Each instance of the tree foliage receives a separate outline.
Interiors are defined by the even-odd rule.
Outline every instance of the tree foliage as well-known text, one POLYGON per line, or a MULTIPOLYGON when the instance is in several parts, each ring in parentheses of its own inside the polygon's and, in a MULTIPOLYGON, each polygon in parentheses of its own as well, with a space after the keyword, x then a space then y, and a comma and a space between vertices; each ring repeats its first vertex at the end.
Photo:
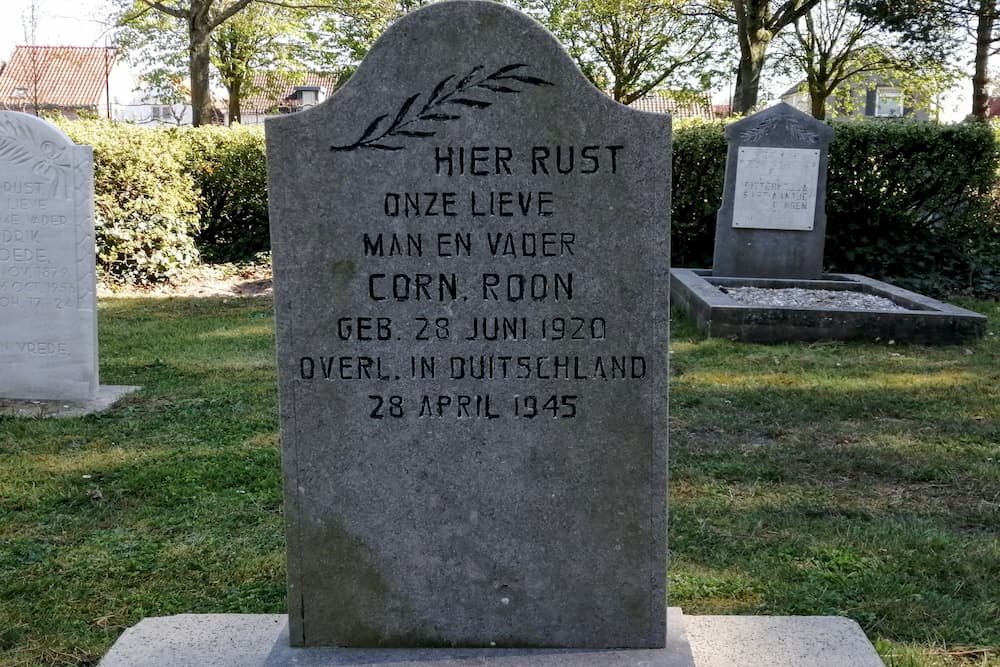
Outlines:
POLYGON ((283 66, 290 62, 289 49, 303 47, 309 15, 334 7, 333 0, 290 0, 283 2, 268 0, 117 0, 114 21, 121 29, 119 43, 137 55, 136 59, 153 66, 152 80, 158 91, 166 93, 187 75, 194 125, 209 123, 214 116, 210 93, 211 67, 215 63, 228 89, 237 91, 236 106, 253 68, 283 66))
POLYGON ((308 15, 305 10, 259 3, 250 5, 217 28, 212 34, 212 61, 228 94, 228 116, 230 124, 242 121, 241 100, 260 91, 261 79, 265 88, 280 80, 293 80, 305 74, 306 45, 303 24, 308 15), (254 77, 259 71, 265 77, 254 77))
POLYGON ((919 49, 907 48, 900 33, 887 30, 883 23, 874 17, 858 12, 845 0, 821 0, 812 10, 795 22, 793 31, 787 31, 778 41, 777 46, 784 62, 795 65, 797 72, 804 73, 813 117, 826 119, 828 99, 836 94, 846 112, 854 95, 869 87, 873 76, 881 76, 904 89, 909 99, 928 99, 953 79, 952 71, 919 49))
POLYGON ((780 32, 806 15, 820 0, 709 0, 704 9, 735 27, 740 56, 737 68, 736 84, 732 103, 734 112, 740 114, 751 112, 757 106, 761 75, 765 63, 767 51, 772 42, 780 32))
POLYGON ((963 36, 974 45, 973 75, 972 116, 980 120, 986 120, 989 96, 989 61, 1000 43, 999 7, 997 0, 856 0, 855 5, 858 11, 875 18, 894 31, 898 32, 909 46, 934 52, 941 61, 948 59, 963 36))
POLYGON ((690 0, 524 0, 520 6, 543 22, 568 49, 586 75, 598 88, 609 90, 616 101, 627 104, 664 85, 677 89, 708 89, 723 39, 723 24, 713 15, 694 12, 690 0))

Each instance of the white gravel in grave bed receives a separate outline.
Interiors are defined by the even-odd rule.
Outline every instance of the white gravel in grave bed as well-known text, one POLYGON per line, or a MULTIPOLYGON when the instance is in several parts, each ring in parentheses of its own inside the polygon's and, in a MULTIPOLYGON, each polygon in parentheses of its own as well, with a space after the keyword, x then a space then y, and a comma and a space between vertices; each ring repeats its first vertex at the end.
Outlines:
POLYGON ((890 311, 908 311, 888 298, 855 291, 794 288, 769 288, 720 286, 719 289, 741 304, 759 306, 809 307, 845 310, 890 311))

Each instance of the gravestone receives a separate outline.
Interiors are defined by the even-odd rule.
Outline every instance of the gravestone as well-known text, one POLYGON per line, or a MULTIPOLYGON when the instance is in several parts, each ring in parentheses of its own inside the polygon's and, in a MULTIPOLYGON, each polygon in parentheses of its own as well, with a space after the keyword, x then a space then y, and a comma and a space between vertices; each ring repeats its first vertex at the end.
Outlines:
POLYGON ((71 401, 93 400, 98 389, 95 257, 93 211, 92 148, 76 145, 55 126, 28 114, 0 111, 0 223, 0 394, 1 398, 71 401))
POLYGON ((665 638, 668 263, 670 164, 670 118, 621 107, 589 84, 551 35, 530 18, 498 3, 461 0, 434 4, 405 16, 384 34, 347 84, 316 108, 266 122, 288 555, 290 643, 295 646, 388 647, 663 647, 665 638))
POLYGON ((826 225, 825 196, 827 177, 828 148, 833 136, 832 128, 787 104, 781 103, 727 126, 725 133, 729 143, 722 203, 717 219, 713 276, 814 279, 821 278, 826 225))

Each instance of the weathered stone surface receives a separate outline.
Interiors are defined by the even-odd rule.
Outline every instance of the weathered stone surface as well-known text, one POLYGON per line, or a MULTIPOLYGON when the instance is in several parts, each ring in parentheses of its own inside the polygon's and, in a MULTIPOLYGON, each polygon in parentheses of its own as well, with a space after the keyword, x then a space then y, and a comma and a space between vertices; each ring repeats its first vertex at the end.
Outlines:
POLYGON ((57 128, 31 115, 0 111, 0 322, 0 398, 85 401, 93 397, 98 387, 95 251, 94 244, 92 154, 90 146, 77 146, 57 128))
POLYGON ((664 644, 668 267, 670 119, 620 106, 589 85, 553 38, 531 19, 497 3, 460 1, 430 5, 405 17, 387 31, 346 86, 313 110, 267 122, 267 137, 288 543, 290 633, 293 646, 660 647, 664 644))
POLYGON ((821 276, 826 225, 825 206, 828 148, 834 132, 830 127, 787 104, 781 103, 728 126, 725 131, 729 144, 722 205, 717 218, 713 276, 817 279, 821 276))

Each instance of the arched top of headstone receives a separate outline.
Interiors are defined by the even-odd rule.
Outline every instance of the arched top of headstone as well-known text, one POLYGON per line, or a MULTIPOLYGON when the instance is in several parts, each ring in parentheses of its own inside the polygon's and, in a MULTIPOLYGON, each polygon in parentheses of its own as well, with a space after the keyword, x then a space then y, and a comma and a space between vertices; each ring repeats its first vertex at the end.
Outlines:
POLYGON ((21 152, 17 149, 45 152, 46 147, 50 144, 59 147, 76 145, 62 130, 50 123, 33 115, 16 111, 0 111, 0 158, 9 161, 21 152))
POLYGON ((46 121, 32 115, 15 111, 0 111, 0 163, 7 168, 26 169, 51 186, 53 194, 67 191, 65 186, 73 180, 73 170, 79 161, 70 158, 68 153, 80 147, 57 127, 46 121))
POLYGON ((755 146, 771 146, 817 148, 826 148, 833 139, 834 131, 830 126, 822 122, 786 103, 782 102, 727 126, 725 134, 730 142, 738 145, 755 146))
POLYGON ((324 124, 330 129, 315 137, 333 151, 384 154, 447 138, 450 132, 474 123, 484 135, 506 130, 517 132, 542 125, 562 125, 573 130, 589 126, 593 118, 618 113, 652 115, 622 106, 592 85, 558 41, 537 21, 514 9, 488 0, 448 0, 428 5, 400 18, 379 38, 348 82, 322 103, 304 112, 267 120, 271 128, 289 129, 324 124))

